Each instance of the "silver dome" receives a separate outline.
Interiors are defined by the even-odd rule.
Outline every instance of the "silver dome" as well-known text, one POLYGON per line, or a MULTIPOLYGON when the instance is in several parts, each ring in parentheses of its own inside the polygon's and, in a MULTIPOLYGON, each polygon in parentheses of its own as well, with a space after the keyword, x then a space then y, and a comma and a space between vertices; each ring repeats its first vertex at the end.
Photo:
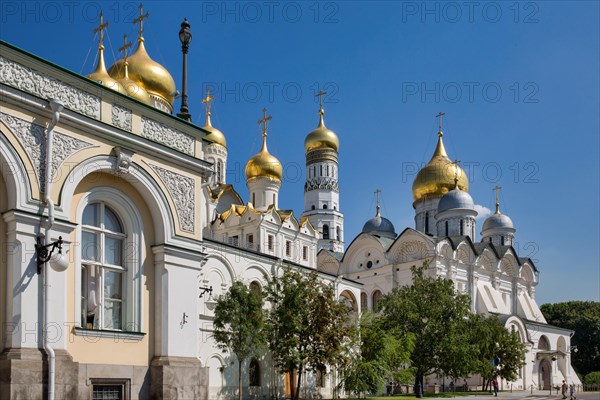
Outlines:
POLYGON ((514 229, 513 223, 511 219, 506 215, 498 213, 496 213, 486 219, 481 230, 485 231, 489 229, 500 228, 507 228, 514 229))
POLYGON ((454 189, 445 194, 440 200, 438 204, 438 212, 443 212, 452 209, 474 209, 474 203, 472 197, 466 192, 462 190, 458 189, 454 189))
POLYGON ((363 233, 368 233, 386 237, 395 238, 396 236, 395 229, 393 225, 389 220, 385 218, 380 216, 376 216, 365 223, 362 230, 363 233))

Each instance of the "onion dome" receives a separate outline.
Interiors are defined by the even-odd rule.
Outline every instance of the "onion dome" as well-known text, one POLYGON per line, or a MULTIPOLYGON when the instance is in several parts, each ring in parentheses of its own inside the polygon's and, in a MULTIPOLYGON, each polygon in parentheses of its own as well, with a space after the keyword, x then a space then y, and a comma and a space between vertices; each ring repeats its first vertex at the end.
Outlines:
POLYGON ((396 234, 395 229, 392 223, 387 218, 381 217, 380 212, 380 207, 378 203, 377 207, 376 216, 367 221, 364 225, 362 229, 362 233, 368 233, 373 234, 384 237, 395 238, 396 234))
POLYGON ((472 197, 466 192, 457 188, 455 188, 444 195, 440 200, 438 204, 438 213, 453 209, 474 209, 474 203, 472 197))
POLYGON ((206 98, 202 99, 202 103, 206 105, 206 123, 203 129, 209 132, 205 137, 205 138, 213 143, 226 147, 226 140, 225 136, 221 131, 216 128, 212 126, 210 117, 211 115, 210 109, 212 105, 210 103, 215 97, 210 95, 210 89, 207 89, 207 94, 206 98))
POLYGON ((336 133, 326 128, 324 121, 324 111, 322 107, 319 109, 320 119, 318 127, 307 135, 304 142, 306 153, 312 150, 323 149, 332 150, 337 152, 339 147, 339 140, 336 133))
POLYGON ((279 160, 268 152, 266 140, 267 134, 263 131, 263 139, 261 151, 250 159, 246 164, 245 171, 247 181, 249 181, 256 178, 263 177, 275 180, 281 181, 283 172, 282 170, 282 166, 279 160))
POLYGON ((489 229, 501 228, 506 229, 506 228, 510 229, 514 229, 513 223, 511 219, 506 215, 497 212, 485 220, 481 231, 485 231, 489 229))
POLYGON ((99 54, 98 63, 95 71, 86 77, 96 82, 101 84, 106 87, 122 94, 127 94, 126 90, 120 82, 112 78, 108 73, 106 69, 103 53, 104 49, 104 45, 99 45, 99 54))
MULTIPOLYGON (((151 98, 159 102, 172 112, 173 108, 174 97, 176 90, 175 82, 169 72, 160 64, 152 60, 145 49, 143 37, 138 37, 138 47, 134 53, 128 59, 129 65, 128 70, 130 79, 137 82, 147 91, 151 98)), ((123 78, 125 75, 124 60, 119 60, 112 65, 108 72, 110 76, 116 79, 123 78)), ((153 105, 154 101, 149 104, 153 105)))
POLYGON ((414 201, 417 201, 425 197, 440 197, 455 188, 455 177, 458 178, 458 189, 464 192, 468 192, 468 179, 466 173, 462 168, 451 161, 446 152, 442 138, 443 134, 440 130, 438 133, 438 142, 431 160, 418 173, 413 183, 412 189, 414 201))

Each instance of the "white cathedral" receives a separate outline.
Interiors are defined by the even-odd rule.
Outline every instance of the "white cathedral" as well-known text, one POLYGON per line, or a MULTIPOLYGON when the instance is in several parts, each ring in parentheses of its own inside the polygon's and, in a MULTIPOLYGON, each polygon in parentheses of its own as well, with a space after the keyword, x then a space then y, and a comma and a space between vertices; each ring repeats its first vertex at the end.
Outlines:
MULTIPOLYGON (((262 149, 246 163, 247 200, 226 179, 228 153, 225 135, 210 123, 210 95, 206 95, 206 122, 202 128, 172 114, 176 84, 167 70, 150 58, 144 46, 140 17, 136 51, 128 57, 126 43, 123 58, 107 69, 104 62, 101 23, 97 69, 84 77, 1 41, 0 46, 0 300, 0 399, 223 399, 235 397, 238 376, 233 357, 220 351, 211 337, 215 299, 238 279, 260 290, 267 277, 289 267, 304 271, 317 271, 356 312, 374 309, 381 296, 397 286, 411 284, 411 266, 429 262, 427 274, 453 280, 456 290, 469 294, 473 313, 498 315, 508 329, 517 331, 527 350, 525 363, 512 385, 512 389, 547 388, 563 381, 580 383, 571 366, 571 331, 548 325, 534 299, 539 273, 531 259, 519 257, 512 246, 517 229, 496 203, 496 212, 483 223, 480 240, 466 174, 445 152, 441 129, 431 160, 418 174, 413 184, 415 223, 398 234, 391 221, 381 216, 380 207, 355 238, 346 242, 338 176, 344 171, 338 163, 339 137, 326 127, 321 105, 317 127, 305 137, 306 171, 303 212, 281 209, 282 164, 267 148, 269 118, 265 109, 262 122, 262 149)), ((267 353, 244 365, 244 392, 247 398, 265 399, 290 395, 290 377, 277 373, 267 353)), ((338 379, 335 369, 329 368, 304 376, 306 395, 331 398, 338 379)))

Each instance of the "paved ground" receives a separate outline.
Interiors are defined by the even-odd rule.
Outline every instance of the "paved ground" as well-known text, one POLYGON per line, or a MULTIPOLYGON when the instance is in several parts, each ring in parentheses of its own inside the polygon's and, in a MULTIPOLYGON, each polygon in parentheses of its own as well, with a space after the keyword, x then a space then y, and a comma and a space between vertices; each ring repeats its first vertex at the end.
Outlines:
MULTIPOLYGON (((562 395, 559 392, 558 396, 554 390, 550 396, 549 391, 536 391, 534 390, 532 394, 530 391, 514 391, 513 393, 507 392, 508 393, 502 392, 498 394, 498 397, 494 397, 493 394, 487 395, 478 395, 462 397, 458 397, 457 399, 484 400, 558 400, 562 399, 562 395)), ((577 400, 600 400, 600 392, 582 392, 580 393, 575 393, 577 400)), ((431 400, 435 398, 427 398, 431 400)))

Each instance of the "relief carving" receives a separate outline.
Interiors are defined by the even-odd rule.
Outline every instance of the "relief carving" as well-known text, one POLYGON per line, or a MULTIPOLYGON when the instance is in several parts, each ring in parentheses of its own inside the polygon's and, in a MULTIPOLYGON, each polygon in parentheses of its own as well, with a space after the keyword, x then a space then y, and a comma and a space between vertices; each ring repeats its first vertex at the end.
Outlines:
POLYGON ((142 118, 142 136, 153 141, 174 149, 189 155, 194 155, 194 141, 193 137, 156 121, 143 117, 142 118))
POLYGON ((163 168, 155 165, 149 164, 152 169, 157 173, 167 188, 175 206, 179 221, 181 230, 194 233, 195 209, 195 183, 194 179, 163 168))

